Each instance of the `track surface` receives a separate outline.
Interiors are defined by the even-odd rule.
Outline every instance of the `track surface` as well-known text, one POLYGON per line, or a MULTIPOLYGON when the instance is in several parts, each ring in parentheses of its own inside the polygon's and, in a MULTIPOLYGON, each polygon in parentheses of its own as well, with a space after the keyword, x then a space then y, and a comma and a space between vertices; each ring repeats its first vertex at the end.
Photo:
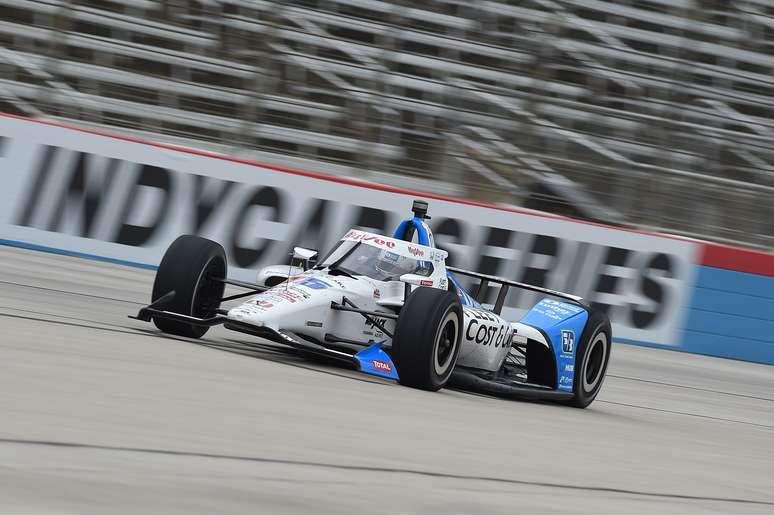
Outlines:
POLYGON ((615 346, 606 384, 596 402, 588 410, 504 400, 450 390, 434 393, 416 391, 322 363, 304 361, 292 352, 268 344, 254 351, 243 346, 251 338, 217 328, 199 343, 160 334, 150 325, 125 318, 147 299, 153 273, 78 259, 0 247, 0 513, 80 514, 147 513, 182 514, 265 513, 269 514, 416 513, 774 513, 774 367, 619 345, 615 346))

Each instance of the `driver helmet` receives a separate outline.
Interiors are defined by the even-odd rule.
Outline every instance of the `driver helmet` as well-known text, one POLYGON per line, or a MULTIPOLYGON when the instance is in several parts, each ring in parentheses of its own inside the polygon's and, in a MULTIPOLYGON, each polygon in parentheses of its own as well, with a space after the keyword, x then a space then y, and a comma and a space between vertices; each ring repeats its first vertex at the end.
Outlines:
POLYGON ((430 276, 432 269, 428 262, 422 261, 418 261, 411 257, 407 257, 387 250, 381 250, 378 255, 375 261, 375 268, 380 272, 386 275, 398 277, 404 274, 411 273, 426 276, 430 276))

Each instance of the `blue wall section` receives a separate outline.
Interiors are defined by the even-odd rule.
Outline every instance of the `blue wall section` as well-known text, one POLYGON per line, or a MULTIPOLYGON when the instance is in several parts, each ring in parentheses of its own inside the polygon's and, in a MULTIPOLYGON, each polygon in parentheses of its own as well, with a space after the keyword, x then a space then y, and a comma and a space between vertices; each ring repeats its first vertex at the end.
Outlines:
POLYGON ((693 298, 688 313, 681 345, 683 351, 774 364, 774 277, 753 274, 703 266, 699 266, 693 298))

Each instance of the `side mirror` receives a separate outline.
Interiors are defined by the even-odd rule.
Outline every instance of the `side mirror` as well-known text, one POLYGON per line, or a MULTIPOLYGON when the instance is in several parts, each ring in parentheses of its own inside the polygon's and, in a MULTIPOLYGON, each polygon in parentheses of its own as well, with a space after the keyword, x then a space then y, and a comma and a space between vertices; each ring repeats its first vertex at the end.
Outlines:
POLYGON ((301 247, 294 247, 292 256, 293 262, 299 262, 303 265, 303 269, 307 270, 313 266, 316 262, 318 254, 317 250, 308 249, 301 247))
POLYGON ((316 257, 318 253, 317 251, 300 247, 294 247, 293 252, 293 258, 306 261, 310 260, 316 257))
POLYGON ((433 281, 427 277, 415 274, 408 273, 400 276, 399 280, 407 284, 416 286, 429 287, 434 285, 433 281))

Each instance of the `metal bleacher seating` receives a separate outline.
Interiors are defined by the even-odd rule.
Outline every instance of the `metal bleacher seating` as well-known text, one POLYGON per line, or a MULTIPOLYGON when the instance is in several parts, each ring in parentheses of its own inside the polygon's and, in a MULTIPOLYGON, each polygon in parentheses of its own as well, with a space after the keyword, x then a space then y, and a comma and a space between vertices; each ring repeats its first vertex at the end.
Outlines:
POLYGON ((766 246, 774 245, 774 207, 764 200, 774 192, 774 148, 769 143, 774 132, 774 47, 774 7, 764 0, 512 0, 506 1, 404 0, 0 0, 0 101, 3 110, 67 120, 264 160, 499 202, 515 203, 591 219, 766 246))

